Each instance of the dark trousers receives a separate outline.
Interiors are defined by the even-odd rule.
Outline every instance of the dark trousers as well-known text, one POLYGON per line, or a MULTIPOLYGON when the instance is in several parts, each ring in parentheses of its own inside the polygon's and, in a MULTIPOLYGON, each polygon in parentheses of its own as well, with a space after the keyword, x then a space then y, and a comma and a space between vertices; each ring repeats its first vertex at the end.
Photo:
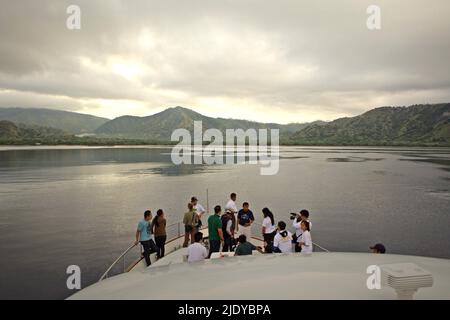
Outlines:
POLYGON ((195 227, 186 225, 185 228, 185 237, 183 245, 183 247, 188 247, 189 243, 189 238, 192 245, 195 241, 194 237, 197 232, 196 228, 195 227))
POLYGON ((157 248, 155 242, 151 239, 146 241, 141 241, 142 247, 143 245, 144 253, 143 253, 147 266, 149 266, 151 265, 150 254, 154 252, 157 252, 157 248))
POLYGON ((268 234, 264 234, 264 241, 266 242, 265 253, 272 253, 273 251, 273 244, 274 238, 276 234, 276 231, 273 232, 268 234))
POLYGON ((233 238, 232 237, 228 235, 229 236, 225 236, 224 239, 223 251, 226 252, 232 251, 233 238))
POLYGON ((212 254, 212 253, 221 251, 220 250, 220 240, 210 240, 209 242, 210 248, 209 255, 208 257, 210 258, 212 254))
POLYGON ((163 258, 165 254, 165 245, 167 237, 166 235, 162 236, 156 236, 155 239, 156 245, 158 250, 157 251, 157 257, 159 258, 163 258))
POLYGON ((293 239, 292 243, 294 244, 294 248, 295 252, 301 252, 301 246, 299 246, 298 241, 300 241, 300 237, 297 237, 295 233, 293 236, 293 239))

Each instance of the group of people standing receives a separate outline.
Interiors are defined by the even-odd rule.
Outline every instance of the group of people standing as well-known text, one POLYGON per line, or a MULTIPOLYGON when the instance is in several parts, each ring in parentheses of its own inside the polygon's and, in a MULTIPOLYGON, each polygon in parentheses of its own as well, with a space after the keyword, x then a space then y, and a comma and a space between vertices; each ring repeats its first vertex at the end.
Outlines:
MULTIPOLYGON (((208 258, 215 252, 232 252, 236 255, 245 255, 252 254, 253 249, 265 253, 276 253, 299 252, 306 254, 311 253, 313 245, 310 232, 311 224, 308 210, 302 210, 298 213, 291 213, 292 225, 295 230, 294 235, 286 229, 287 225, 284 221, 279 221, 276 225, 273 213, 267 208, 262 209, 263 220, 261 234, 264 240, 264 248, 254 246, 250 241, 252 237, 251 228, 255 218, 248 202, 242 203, 242 208, 238 210, 236 203, 237 195, 232 192, 223 212, 220 205, 214 206, 214 213, 208 217, 208 227, 209 253, 203 243, 203 234, 200 230, 203 224, 202 219, 206 212, 205 208, 199 203, 195 195, 188 204, 188 210, 184 215, 183 220, 185 235, 183 247, 188 247, 188 261, 192 262, 208 258)), ((143 255, 148 267, 151 263, 150 254, 155 251, 158 259, 164 257, 166 237, 166 221, 163 210, 159 209, 154 219, 150 210, 145 211, 143 220, 138 223, 135 244, 141 243, 143 250, 143 255)))
POLYGON ((294 234, 286 230, 287 224, 283 221, 279 221, 275 226, 275 220, 273 214, 268 208, 263 208, 262 213, 264 217, 261 230, 264 241, 264 249, 255 246, 249 242, 252 236, 251 228, 255 218, 248 202, 244 202, 240 210, 237 209, 236 203, 237 193, 232 193, 229 200, 225 206, 224 214, 220 205, 214 206, 214 214, 208 218, 208 227, 209 253, 205 253, 206 248, 202 248, 200 243, 204 235, 200 232, 201 222, 201 218, 205 211, 194 196, 195 201, 191 201, 188 205, 189 210, 185 215, 183 221, 185 225, 185 239, 184 246, 187 247, 191 238, 191 244, 188 250, 188 261, 195 261, 210 257, 215 252, 225 252, 234 251, 236 255, 243 255, 252 254, 253 249, 266 253, 274 253, 301 252, 305 254, 312 253, 313 247, 310 230, 311 230, 311 223, 309 219, 309 212, 305 209, 296 214, 292 214, 294 234))

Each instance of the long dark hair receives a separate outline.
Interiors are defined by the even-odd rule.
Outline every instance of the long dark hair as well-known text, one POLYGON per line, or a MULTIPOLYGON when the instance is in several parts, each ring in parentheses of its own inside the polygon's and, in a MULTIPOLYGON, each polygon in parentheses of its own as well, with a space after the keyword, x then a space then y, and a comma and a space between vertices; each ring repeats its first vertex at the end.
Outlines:
POLYGON ((267 208, 263 208, 262 213, 263 211, 264 218, 269 217, 271 221, 272 225, 274 225, 275 224, 274 219, 273 213, 266 207, 267 208))
POLYGON ((153 220, 152 223, 154 225, 157 227, 159 227, 159 223, 158 219, 161 215, 162 217, 163 211, 162 209, 158 209, 157 214, 153 220))

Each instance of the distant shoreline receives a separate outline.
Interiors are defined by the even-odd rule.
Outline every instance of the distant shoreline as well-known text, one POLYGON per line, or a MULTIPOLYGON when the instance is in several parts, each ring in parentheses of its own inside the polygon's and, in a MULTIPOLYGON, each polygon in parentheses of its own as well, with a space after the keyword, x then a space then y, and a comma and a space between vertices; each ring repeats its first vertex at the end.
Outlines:
MULTIPOLYGON (((34 149, 45 148, 57 149, 59 147, 66 149, 75 148, 118 148, 122 147, 126 148, 137 147, 146 148, 151 147, 164 148, 164 147, 168 148, 175 147, 176 143, 171 144, 167 143, 141 143, 135 144, 131 143, 125 144, 57 144, 0 144, 0 149, 6 149, 9 147, 17 149, 36 148, 34 149)), ((413 148, 450 148, 450 145, 428 144, 370 144, 366 145, 356 144, 280 144, 279 147, 340 147, 363 148, 382 148, 386 147, 391 148, 406 148, 404 147, 413 148)), ((237 145, 243 147, 246 145, 237 145)))

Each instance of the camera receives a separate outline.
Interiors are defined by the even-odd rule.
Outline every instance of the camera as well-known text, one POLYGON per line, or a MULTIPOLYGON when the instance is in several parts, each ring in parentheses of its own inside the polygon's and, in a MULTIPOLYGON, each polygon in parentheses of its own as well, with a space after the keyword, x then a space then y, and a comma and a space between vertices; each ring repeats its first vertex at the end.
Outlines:
POLYGON ((296 219, 298 214, 296 213, 290 213, 290 218, 288 219, 292 220, 296 219))

